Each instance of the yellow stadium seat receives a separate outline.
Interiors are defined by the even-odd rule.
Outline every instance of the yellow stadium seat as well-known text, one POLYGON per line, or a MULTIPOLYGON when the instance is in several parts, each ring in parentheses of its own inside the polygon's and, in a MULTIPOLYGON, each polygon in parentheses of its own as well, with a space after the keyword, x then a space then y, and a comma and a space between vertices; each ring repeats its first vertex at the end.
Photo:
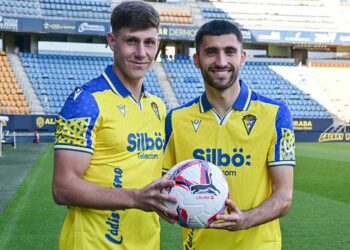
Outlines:
POLYGON ((28 107, 28 103, 26 101, 22 101, 22 106, 24 107, 28 107))
POLYGON ((29 107, 25 107, 21 109, 25 111, 23 112, 26 114, 30 114, 30 108, 29 107))

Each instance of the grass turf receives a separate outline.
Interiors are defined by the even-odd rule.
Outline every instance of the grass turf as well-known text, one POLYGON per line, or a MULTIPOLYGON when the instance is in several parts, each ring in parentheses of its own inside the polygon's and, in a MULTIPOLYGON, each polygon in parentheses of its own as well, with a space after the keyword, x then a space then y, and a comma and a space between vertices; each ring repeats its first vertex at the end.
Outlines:
MULTIPOLYGON (((297 166, 295 170, 295 188, 293 205, 288 215, 281 219, 284 249, 350 249, 350 183, 348 179, 350 175, 350 153, 350 144, 342 143, 317 143, 299 144, 297 146, 297 166)), ((52 145, 49 146, 38 159, 36 163, 21 185, 5 211, 0 216, 0 249, 57 249, 57 242, 59 233, 66 211, 65 207, 55 205, 52 200, 51 189, 52 167, 53 163, 52 154, 52 145)), ((181 249, 181 227, 161 221, 162 228, 161 239, 161 250, 172 250, 181 249)), ((0 181, 4 178, 11 178, 8 176, 1 176, 0 181)), ((23 154, 17 156, 25 158, 23 154)))
MULTIPOLYGON (((37 160, 35 164, 23 182, 18 189, 15 195, 3 213, 0 217, 0 249, 50 249, 56 249, 58 236, 66 208, 55 205, 52 199, 51 192, 51 186, 53 159, 52 154, 53 145, 49 145, 37 160)), ((16 158, 20 159, 28 156, 23 154, 18 154, 16 158)))
POLYGON ((3 145, 3 157, 0 157, 0 215, 15 193, 18 187, 23 181, 27 175, 29 171, 35 163, 38 157, 46 146, 45 144, 19 143, 16 150, 11 145, 7 144, 3 145))
POLYGON ((297 158, 297 166, 295 169, 295 175, 294 198, 291 210, 286 217, 282 218, 282 223, 283 249, 350 249, 350 183, 349 179, 350 175, 350 143, 299 143, 296 148, 297 158))

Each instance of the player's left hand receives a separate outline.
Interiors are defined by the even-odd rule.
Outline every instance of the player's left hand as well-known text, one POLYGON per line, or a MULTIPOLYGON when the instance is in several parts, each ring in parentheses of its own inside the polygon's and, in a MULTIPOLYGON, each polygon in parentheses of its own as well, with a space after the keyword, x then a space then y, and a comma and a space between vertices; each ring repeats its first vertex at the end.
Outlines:
POLYGON ((231 231, 235 231, 239 230, 246 229, 245 224, 246 219, 244 214, 235 204, 232 200, 228 199, 227 199, 225 203, 227 207, 228 214, 224 214, 218 215, 217 214, 216 219, 211 225, 210 223, 209 228, 218 229, 222 229, 231 231))

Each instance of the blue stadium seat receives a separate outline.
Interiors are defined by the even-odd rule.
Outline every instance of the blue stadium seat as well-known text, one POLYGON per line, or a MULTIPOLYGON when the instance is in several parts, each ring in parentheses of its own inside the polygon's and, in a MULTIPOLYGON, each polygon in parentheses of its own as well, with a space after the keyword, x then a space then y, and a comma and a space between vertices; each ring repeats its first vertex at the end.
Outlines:
MULTIPOLYGON (((20 53, 20 58, 35 91, 37 92, 42 105, 44 107, 47 114, 57 114, 61 108, 69 94, 74 90, 76 86, 80 86, 84 84, 88 81, 99 76, 108 64, 112 63, 113 59, 112 57, 81 56, 67 55, 57 55, 24 53, 20 53), (45 95, 48 95, 49 105, 45 105, 45 95)), ((160 87, 159 82, 153 70, 152 70, 147 73, 144 81, 146 88, 150 93, 158 95, 166 102, 164 95, 160 87)))

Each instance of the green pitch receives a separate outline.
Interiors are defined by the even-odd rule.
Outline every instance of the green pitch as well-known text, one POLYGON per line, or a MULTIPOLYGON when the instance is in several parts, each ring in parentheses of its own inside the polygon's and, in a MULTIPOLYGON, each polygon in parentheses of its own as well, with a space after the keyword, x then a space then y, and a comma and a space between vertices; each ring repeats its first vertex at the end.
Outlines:
MULTIPOLYGON (((297 166, 295 170, 295 187, 293 204, 289 214, 282 219, 283 249, 350 249, 350 144, 316 144, 312 143, 306 144, 298 143, 297 148, 297 166)), ((0 250, 15 249, 57 249, 58 236, 66 211, 66 207, 54 205, 51 195, 51 184, 53 160, 52 155, 53 147, 49 144, 44 151, 38 150, 39 156, 24 180, 18 188, 11 182, 11 189, 16 190, 15 194, 8 205, 0 209, 0 250)), ((174 250, 181 249, 181 230, 179 226, 161 221, 162 227, 161 250, 174 250)), ((16 166, 20 172, 26 170, 30 161, 24 162, 20 159, 28 159, 35 152, 18 149, 4 158, 0 158, 0 169, 12 164, 16 166)), ((5 171, 0 176, 0 184, 16 177, 16 171, 5 171)), ((4 194, 4 190, 0 190, 0 194, 4 194)), ((7 153, 12 149, 7 148, 7 153)))

